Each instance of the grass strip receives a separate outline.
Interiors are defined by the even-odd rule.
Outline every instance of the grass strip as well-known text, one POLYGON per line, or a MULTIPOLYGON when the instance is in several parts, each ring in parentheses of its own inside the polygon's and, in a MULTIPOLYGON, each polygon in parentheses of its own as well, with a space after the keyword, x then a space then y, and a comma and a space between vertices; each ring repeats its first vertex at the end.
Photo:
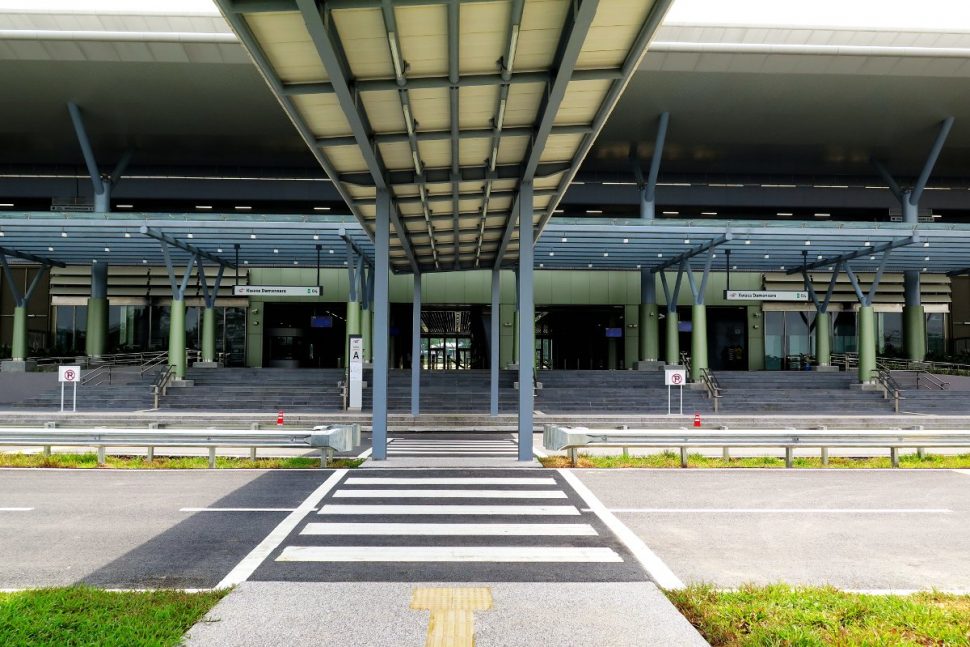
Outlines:
POLYGON ((6 647, 37 646, 80 647, 147 646, 158 647, 179 645, 184 633, 199 620, 225 595, 226 591, 187 593, 175 591, 129 592, 111 592, 85 587, 67 587, 42 589, 11 593, 0 593, 0 644, 6 647))
MULTIPOLYGON (((100 469, 208 469, 208 456, 180 457, 155 456, 151 462, 140 456, 107 456, 104 467, 97 464, 97 453, 69 454, 53 454, 49 457, 39 454, 8 453, 0 455, 0 467, 100 469)), ((254 460, 249 458, 216 456, 216 469, 307 469, 320 467, 320 457, 258 458, 254 460)), ((332 460, 329 467, 337 469, 359 467, 366 459, 352 458, 339 458, 332 460)))
MULTIPOLYGON (((681 468, 679 452, 666 451, 656 454, 633 456, 612 455, 608 456, 581 454, 577 456, 577 467, 588 468, 681 468)), ((784 458, 768 456, 731 458, 709 457, 696 453, 688 456, 688 468, 785 468, 784 458)), ((796 457, 793 461, 794 468, 860 469, 865 468, 891 468, 890 457, 855 458, 851 457, 830 457, 827 465, 823 465, 820 457, 796 457)), ((922 458, 915 454, 900 454, 900 468, 945 469, 970 469, 970 454, 952 455, 925 454, 922 458)), ((550 456, 539 459, 543 466, 553 468, 571 467, 568 456, 550 456)))
POLYGON ((847 593, 831 587, 791 587, 786 585, 746 586, 736 591, 724 592, 707 585, 695 585, 679 591, 668 591, 667 595, 682 613, 714 647, 739 647, 774 645, 824 646, 835 645, 951 646, 970 644, 970 596, 923 593, 905 596, 889 595, 884 596, 847 593))

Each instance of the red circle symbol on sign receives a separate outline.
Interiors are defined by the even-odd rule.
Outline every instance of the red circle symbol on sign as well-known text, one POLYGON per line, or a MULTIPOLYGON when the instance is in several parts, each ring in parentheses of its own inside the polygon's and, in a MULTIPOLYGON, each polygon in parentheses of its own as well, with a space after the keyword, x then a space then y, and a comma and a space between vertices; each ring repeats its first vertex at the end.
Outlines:
POLYGON ((72 370, 66 370, 64 374, 65 380, 71 382, 75 380, 75 372, 72 370))
POLYGON ((680 384, 682 380, 682 376, 678 373, 676 373, 671 376, 671 381, 675 384, 680 384))

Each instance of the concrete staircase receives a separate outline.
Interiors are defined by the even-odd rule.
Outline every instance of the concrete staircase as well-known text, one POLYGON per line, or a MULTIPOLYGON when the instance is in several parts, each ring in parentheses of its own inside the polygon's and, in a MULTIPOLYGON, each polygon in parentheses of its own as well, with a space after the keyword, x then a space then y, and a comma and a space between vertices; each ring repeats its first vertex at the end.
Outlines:
MULTIPOLYGON (((138 367, 112 367, 110 383, 82 385, 78 387, 77 405, 78 411, 135 411, 153 408, 153 399, 151 388, 161 368, 141 374, 138 367)), ((60 410, 60 385, 53 389, 5 406, 5 408, 21 410, 60 410)), ((65 406, 70 412, 72 400, 72 386, 65 385, 65 406)))
POLYGON ((343 379, 344 371, 340 369, 190 369, 185 378, 194 381, 194 387, 170 388, 166 397, 161 401, 161 409, 262 412, 283 410, 288 411, 342 411, 342 404, 338 381, 343 379))
POLYGON ((715 375, 722 390, 720 409, 721 414, 760 414, 831 415, 855 415, 884 414, 892 412, 892 403, 884 399, 881 391, 864 391, 850 387, 857 381, 854 374, 845 372, 823 373, 808 371, 718 371, 715 375))
POLYGON ((943 375, 936 376, 939 380, 950 383, 949 389, 943 390, 930 386, 925 382, 917 383, 917 373, 909 371, 893 371, 893 376, 903 391, 902 395, 903 399, 900 405, 901 412, 940 415, 970 415, 970 391, 965 390, 965 385, 962 380, 943 375))
MULTIPOLYGON (((541 371, 537 377, 544 387, 538 391, 535 408, 545 414, 575 413, 588 412, 616 414, 667 414, 668 392, 664 384, 664 373, 654 371, 610 371, 596 370, 556 371, 541 371)), ((684 387, 684 414, 713 412, 713 407, 705 392, 684 387)), ((679 412, 679 395, 674 388, 672 394, 673 412, 679 412)))
MULTIPOLYGON (((421 372, 420 405, 422 414, 446 413, 487 413, 490 408, 490 370, 435 370, 421 372)), ((390 370, 388 381, 388 410, 392 412, 409 412, 411 407, 411 369, 390 370)), ((499 372, 499 413, 509 413, 517 411, 518 391, 513 388, 518 373, 504 370, 499 372)))

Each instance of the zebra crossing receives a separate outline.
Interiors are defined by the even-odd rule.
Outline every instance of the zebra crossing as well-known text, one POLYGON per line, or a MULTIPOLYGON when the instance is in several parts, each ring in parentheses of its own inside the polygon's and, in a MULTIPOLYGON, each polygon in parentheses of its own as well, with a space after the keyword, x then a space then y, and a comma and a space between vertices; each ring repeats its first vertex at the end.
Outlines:
POLYGON ((383 470, 370 472, 349 472, 322 497, 254 573, 251 579, 266 581, 448 581, 452 582, 527 581, 642 581, 648 578, 631 554, 558 473, 539 470, 447 470, 443 469, 383 470))
POLYGON ((512 439, 493 436, 485 438, 470 438, 466 436, 461 438, 395 437, 388 443, 388 458, 428 458, 476 457, 481 458, 507 458, 515 461, 517 455, 517 445, 512 439))

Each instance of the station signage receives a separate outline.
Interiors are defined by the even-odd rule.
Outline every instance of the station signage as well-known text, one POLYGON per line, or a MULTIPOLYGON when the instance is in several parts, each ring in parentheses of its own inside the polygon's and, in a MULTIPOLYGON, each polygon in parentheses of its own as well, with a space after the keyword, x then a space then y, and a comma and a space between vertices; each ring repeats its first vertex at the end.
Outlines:
POLYGON ((269 286, 247 285, 237 285, 233 287, 233 296, 273 296, 296 297, 317 297, 321 296, 322 288, 318 286, 269 286))
POLYGON ((782 291, 760 290, 729 290, 725 292, 725 299, 729 301, 797 301, 805 302, 809 300, 809 296, 807 291, 782 291))

